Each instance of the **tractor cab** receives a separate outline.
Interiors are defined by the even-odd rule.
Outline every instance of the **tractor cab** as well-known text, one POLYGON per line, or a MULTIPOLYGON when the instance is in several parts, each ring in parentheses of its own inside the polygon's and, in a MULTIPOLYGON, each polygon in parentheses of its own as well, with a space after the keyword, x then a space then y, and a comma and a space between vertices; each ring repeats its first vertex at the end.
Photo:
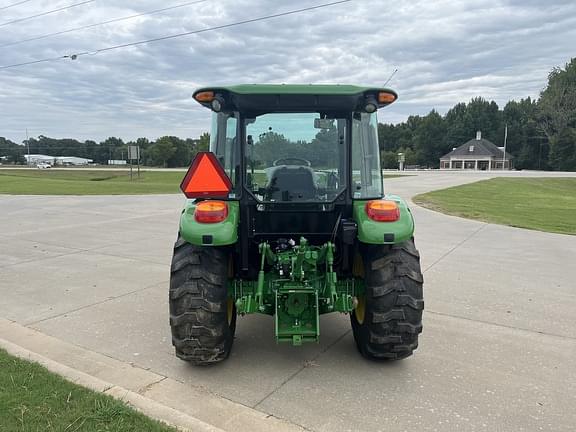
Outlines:
POLYGON ((257 244, 262 240, 273 240, 288 233, 295 237, 305 236, 314 244, 321 244, 330 239, 339 220, 352 218, 352 200, 380 199, 383 195, 383 189, 377 131, 377 109, 393 102, 397 96, 392 90, 339 85, 242 85, 230 87, 199 89, 193 96, 200 103, 213 111, 210 150, 217 158, 233 184, 226 199, 239 200, 244 210, 241 219, 241 233, 249 244, 257 244))
POLYGON ((174 346, 179 357, 202 365, 224 359, 229 353, 237 315, 261 313, 275 316, 276 340, 298 345, 319 340, 319 314, 334 312, 350 313, 358 349, 368 358, 400 358, 411 354, 421 327, 421 274, 412 240, 414 224, 409 208, 399 196, 384 195, 378 136, 377 111, 395 101, 398 94, 386 88, 345 85, 239 85, 224 87, 208 87, 197 90, 192 98, 213 112, 209 152, 198 153, 180 187, 189 200, 181 216, 178 241, 175 246, 171 284, 171 317, 174 346), (399 304, 387 295, 397 295, 396 290, 410 291, 399 304), (405 262, 411 272, 391 268, 405 262), (415 313, 403 313, 403 306, 414 309, 415 313), (377 302, 367 302, 370 297, 381 297, 377 302), (202 329, 209 329, 209 333, 195 335, 202 329), (379 308, 380 319, 372 313, 379 308))
MULTIPOLYGON (((301 86, 245 85, 241 86, 198 90, 194 96, 196 100, 213 111, 210 151, 216 155, 233 182, 236 196, 248 195, 260 203, 288 204, 303 203, 327 204, 344 201, 348 199, 379 198, 383 194, 377 133, 377 109, 394 101, 397 96, 393 91, 386 89, 368 89, 352 86, 301 86)), ((325 211, 329 206, 316 206, 325 211)))

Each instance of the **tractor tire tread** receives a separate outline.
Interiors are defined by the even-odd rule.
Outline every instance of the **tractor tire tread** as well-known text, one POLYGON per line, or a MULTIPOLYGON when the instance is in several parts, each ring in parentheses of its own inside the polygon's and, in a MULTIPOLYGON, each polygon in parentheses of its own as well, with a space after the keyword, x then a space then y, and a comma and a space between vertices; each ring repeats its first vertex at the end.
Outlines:
POLYGON ((399 360, 410 356, 418 346, 418 336, 422 331, 422 312, 424 308, 423 291, 423 279, 420 267, 420 256, 414 245, 413 239, 400 244, 391 246, 369 246, 364 252, 365 268, 370 269, 365 280, 366 310, 363 324, 358 322, 355 313, 350 314, 357 347, 364 357, 374 360, 399 360))
POLYGON ((179 358, 197 365, 205 365, 219 362, 227 358, 230 352, 233 340, 235 327, 235 313, 229 325, 227 314, 227 304, 228 294, 226 281, 227 273, 227 255, 221 248, 193 246, 179 237, 174 246, 174 253, 171 268, 170 288, 169 292, 170 322, 172 334, 172 343, 179 358))

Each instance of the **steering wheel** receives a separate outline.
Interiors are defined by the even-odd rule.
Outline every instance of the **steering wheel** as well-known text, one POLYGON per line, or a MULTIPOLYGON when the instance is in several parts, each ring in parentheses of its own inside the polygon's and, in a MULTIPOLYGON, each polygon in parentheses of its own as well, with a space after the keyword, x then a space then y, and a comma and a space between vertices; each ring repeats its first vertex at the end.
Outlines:
POLYGON ((288 158, 284 158, 278 159, 273 162, 273 166, 286 165, 301 165, 309 167, 311 166, 311 162, 305 159, 296 157, 286 157, 288 158), (296 163, 286 163, 287 161, 290 162, 298 162, 296 163))

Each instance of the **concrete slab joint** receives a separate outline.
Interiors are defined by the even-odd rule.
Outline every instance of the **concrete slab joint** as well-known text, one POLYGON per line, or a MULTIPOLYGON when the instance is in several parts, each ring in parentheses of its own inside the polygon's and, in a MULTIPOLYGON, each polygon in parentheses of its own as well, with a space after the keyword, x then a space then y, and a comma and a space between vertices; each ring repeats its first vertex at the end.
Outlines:
POLYGON ((123 401, 145 414, 185 431, 204 432, 221 432, 242 430, 261 431, 270 430, 292 432, 303 431, 301 427, 297 426, 244 406, 214 395, 207 397, 202 392, 191 390, 190 387, 171 379, 67 343, 9 320, 0 318, 0 347, 6 350, 11 355, 41 364, 49 370, 75 383, 97 392, 101 392, 123 401), (200 411, 208 410, 216 414, 226 412, 226 417, 222 423, 222 416, 214 415, 215 423, 220 422, 222 426, 210 424, 186 412, 191 405, 200 411), (117 382, 128 383, 127 387, 117 384, 117 382), (105 379, 112 379, 116 382, 109 382, 105 379))

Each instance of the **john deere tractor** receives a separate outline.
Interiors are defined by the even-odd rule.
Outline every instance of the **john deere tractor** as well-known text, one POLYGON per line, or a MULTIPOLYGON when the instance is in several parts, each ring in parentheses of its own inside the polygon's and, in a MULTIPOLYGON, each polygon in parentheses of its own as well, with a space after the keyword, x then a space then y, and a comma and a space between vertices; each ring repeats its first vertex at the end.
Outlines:
POLYGON ((172 263, 169 298, 172 339, 178 358, 200 365, 220 362, 229 356, 233 344, 237 317, 257 313, 273 316, 276 342, 298 345, 320 340, 320 314, 337 312, 349 315, 357 348, 362 355, 372 360, 398 360, 410 356, 417 347, 423 308, 423 279, 413 237, 414 221, 406 202, 396 195, 384 195, 377 131, 377 110, 395 101, 398 95, 390 89, 347 85, 239 85, 201 88, 192 95, 196 101, 213 112, 209 152, 198 153, 180 187, 189 200, 182 212, 172 263))

